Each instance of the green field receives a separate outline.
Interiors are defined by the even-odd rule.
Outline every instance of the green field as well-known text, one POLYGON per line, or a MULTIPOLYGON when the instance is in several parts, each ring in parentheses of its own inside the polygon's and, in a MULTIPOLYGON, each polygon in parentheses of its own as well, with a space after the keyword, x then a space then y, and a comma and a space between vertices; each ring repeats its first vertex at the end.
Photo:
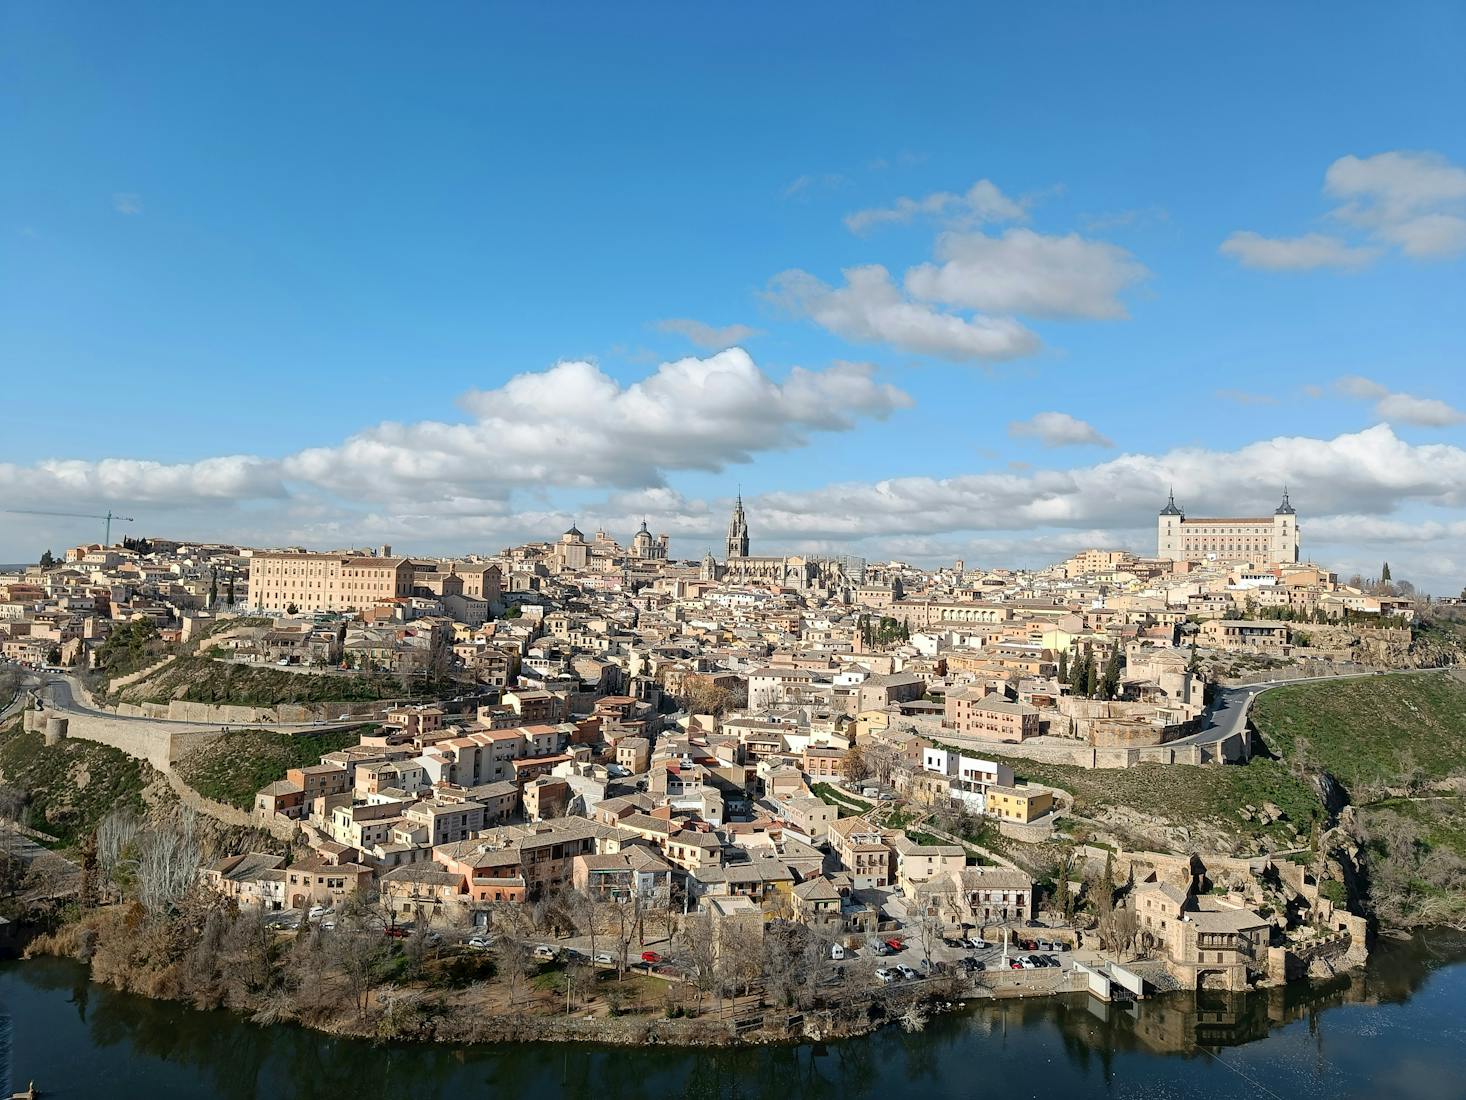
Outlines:
POLYGON ((26 795, 30 826, 56 837, 62 847, 73 847, 112 809, 124 806, 140 813, 144 807, 141 795, 152 770, 118 750, 88 741, 66 740, 47 748, 40 733, 23 732, 18 721, 0 733, 0 782, 26 795))
POLYGON ((1250 715, 1270 750, 1282 758, 1332 773, 1358 798, 1372 788, 1403 785, 1416 780, 1428 781, 1466 774, 1466 684, 1452 674, 1420 673, 1384 675, 1284 687, 1264 692, 1254 701, 1250 715))
POLYGON ((175 765, 175 772, 194 790, 208 798, 244 809, 250 809, 257 790, 283 777, 288 768, 317 764, 322 755, 359 743, 359 730, 288 735, 258 730, 242 730, 228 733, 219 739, 195 750, 175 765))

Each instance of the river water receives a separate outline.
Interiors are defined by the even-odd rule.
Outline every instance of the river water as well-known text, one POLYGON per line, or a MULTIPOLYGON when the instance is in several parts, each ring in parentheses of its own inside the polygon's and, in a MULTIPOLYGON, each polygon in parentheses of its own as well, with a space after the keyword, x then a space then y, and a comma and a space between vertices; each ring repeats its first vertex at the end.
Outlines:
POLYGON ((980 1004, 936 1019, 917 1035, 893 1028, 842 1042, 721 1051, 532 1044, 463 1048, 373 1044, 337 1039, 289 1026, 259 1027, 233 1016, 118 993, 89 983, 80 964, 50 959, 0 964, 0 1094, 34 1080, 43 1095, 79 1100, 102 1097, 348 1100, 382 1097, 422 1100, 491 1097, 635 1100, 666 1097, 885 1100, 988 1097, 1137 1098, 1231 1098, 1463 1100, 1466 1096, 1466 942, 1455 936, 1430 934, 1381 946, 1366 973, 1321 984, 1242 995, 1168 995, 1125 1009, 1075 997, 980 1004))

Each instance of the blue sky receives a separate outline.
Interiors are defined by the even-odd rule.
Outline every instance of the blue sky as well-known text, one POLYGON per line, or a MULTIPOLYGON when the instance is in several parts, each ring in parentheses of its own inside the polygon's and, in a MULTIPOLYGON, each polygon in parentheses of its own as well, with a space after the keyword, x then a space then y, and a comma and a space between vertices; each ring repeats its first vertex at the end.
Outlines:
MULTIPOLYGON (((1302 513, 1306 554, 1350 572, 1391 562, 1440 592, 1466 583, 1466 378, 1461 300, 1466 299, 1465 9, 1452 4, 1228 5, 581 5, 125 6, 16 3, 0 11, 0 357, 8 415, 0 443, 0 506, 127 512, 149 533, 329 547, 390 541, 414 552, 484 550, 557 532, 569 518, 627 537, 643 515, 689 557, 717 540, 736 483, 749 499, 755 546, 999 564, 1042 563, 1094 542, 1147 549, 1157 492, 1172 481, 1188 509, 1250 512, 1273 505, 1286 480, 1302 513)), ((90 524, 0 514, 0 561, 92 536, 90 524)))

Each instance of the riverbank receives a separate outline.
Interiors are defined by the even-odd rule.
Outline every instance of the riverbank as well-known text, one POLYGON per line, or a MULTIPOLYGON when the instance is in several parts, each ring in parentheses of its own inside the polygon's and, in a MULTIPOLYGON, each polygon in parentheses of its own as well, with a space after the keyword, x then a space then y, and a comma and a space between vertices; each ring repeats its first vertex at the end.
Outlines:
POLYGON ((929 1017, 975 993, 954 977, 877 987, 869 975, 823 984, 813 995, 802 981, 777 989, 759 982, 735 997, 697 988, 696 980, 564 963, 530 964, 519 950, 490 954, 450 943, 429 948, 425 938, 385 939, 378 928, 283 935, 250 913, 233 913, 218 905, 184 904, 169 921, 149 921, 139 905, 104 906, 29 942, 25 958, 55 957, 85 964, 91 982, 125 993, 212 1010, 221 1009, 260 1023, 292 1023, 335 1037, 434 1044, 522 1042, 569 1042, 632 1046, 732 1047, 861 1036, 895 1021, 919 1029, 929 1017))
POLYGON ((254 1100, 401 1094, 424 1100, 514 1091, 555 1098, 701 1097, 705 1100, 785 1100, 792 1093, 815 1100, 910 1100, 972 1095, 979 1079, 985 1095, 1062 1095, 1075 1100, 1204 1095, 1213 1100, 1251 1100, 1274 1093, 1299 1099, 1408 1096, 1415 1100, 1456 1100, 1466 1067, 1461 1021, 1466 1012, 1466 950, 1457 938, 1421 933, 1405 944, 1385 944, 1366 972, 1329 982, 1240 995, 1166 995, 1131 1007, 1101 1006, 1086 997, 980 1003, 935 1019, 919 1034, 891 1027, 857 1039, 712 1050, 535 1043, 436 1045, 337 1038, 292 1025, 258 1025, 234 1015, 124 994, 90 981, 85 966, 53 957, 0 965, 0 1026, 9 1034, 9 1081, 78 1099, 147 1095, 160 1100, 254 1100))

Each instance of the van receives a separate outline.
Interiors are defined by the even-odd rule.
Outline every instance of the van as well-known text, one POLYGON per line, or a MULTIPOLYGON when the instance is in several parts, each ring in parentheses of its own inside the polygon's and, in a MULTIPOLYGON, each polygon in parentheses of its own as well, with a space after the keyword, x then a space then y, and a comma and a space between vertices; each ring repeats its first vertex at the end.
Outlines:
POLYGON ((830 956, 831 960, 842 961, 847 958, 846 950, 842 944, 835 943, 830 945, 830 956))

